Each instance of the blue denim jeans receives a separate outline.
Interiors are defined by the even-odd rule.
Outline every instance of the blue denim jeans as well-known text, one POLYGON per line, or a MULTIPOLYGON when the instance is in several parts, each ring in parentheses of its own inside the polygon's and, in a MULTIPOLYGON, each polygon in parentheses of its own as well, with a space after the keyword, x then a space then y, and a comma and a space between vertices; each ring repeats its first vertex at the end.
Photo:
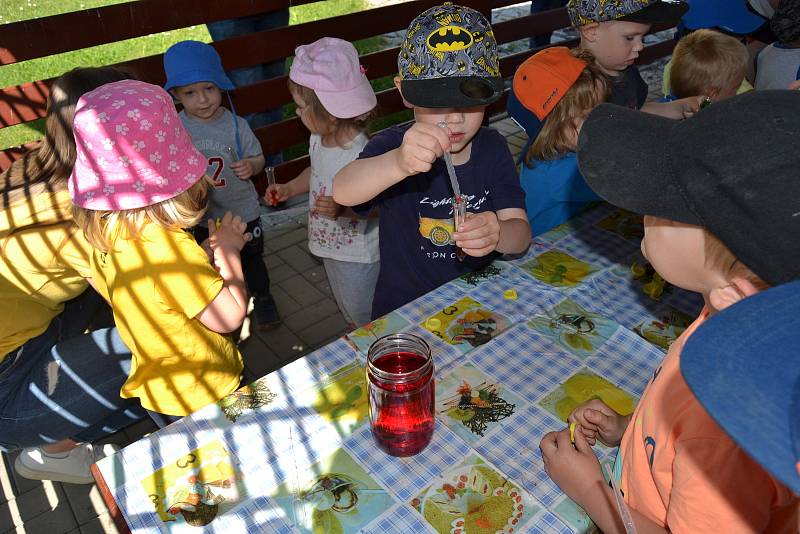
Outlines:
MULTIPOLYGON (((213 41, 218 41, 289 25, 289 9, 284 9, 266 13, 208 23, 207 27, 213 41)), ((285 74, 285 59, 274 62, 236 69, 226 73, 236 87, 242 87, 285 74)), ((282 120, 282 108, 276 108, 255 113, 243 117, 249 122, 250 128, 254 129, 282 120)), ((267 165, 274 166, 282 162, 281 153, 266 155, 267 165)))
POLYGON ((119 430, 143 417, 144 413, 137 401, 119 398, 119 392, 130 371, 131 354, 114 328, 101 329, 88 334, 83 333, 92 316, 89 301, 98 296, 88 289, 85 294, 67 303, 63 312, 51 322, 47 330, 10 353, 0 363, 0 451, 7 452, 18 448, 43 445, 69 438, 79 441, 94 441, 119 430))

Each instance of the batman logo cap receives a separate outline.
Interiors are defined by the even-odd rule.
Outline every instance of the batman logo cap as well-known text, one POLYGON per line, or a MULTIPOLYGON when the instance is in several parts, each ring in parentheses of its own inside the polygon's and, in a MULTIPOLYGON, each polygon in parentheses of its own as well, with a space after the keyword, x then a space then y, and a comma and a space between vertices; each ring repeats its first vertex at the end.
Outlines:
POLYGON ((476 10, 447 2, 427 10, 415 18, 408 27, 398 58, 398 67, 401 80, 401 89, 404 99, 415 106, 432 108, 467 107, 490 104, 500 98, 503 88, 496 43, 491 26, 485 16, 476 10))

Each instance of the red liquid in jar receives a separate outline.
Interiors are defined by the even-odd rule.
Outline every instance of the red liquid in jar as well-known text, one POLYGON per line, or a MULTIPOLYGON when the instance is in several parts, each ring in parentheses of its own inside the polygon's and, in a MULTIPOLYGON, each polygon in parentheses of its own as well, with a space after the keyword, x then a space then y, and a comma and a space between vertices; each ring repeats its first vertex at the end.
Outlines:
MULTIPOLYGON (((431 440, 435 424, 434 413, 435 387, 431 368, 413 381, 402 383, 388 382, 372 375, 368 376, 373 385, 370 389, 370 409, 373 415, 372 434, 379 448, 388 454, 400 457, 415 455, 423 450, 431 440)), ((427 361, 425 357, 409 352, 396 352, 382 355, 371 363, 382 371, 395 374, 409 373, 421 368, 427 361)))

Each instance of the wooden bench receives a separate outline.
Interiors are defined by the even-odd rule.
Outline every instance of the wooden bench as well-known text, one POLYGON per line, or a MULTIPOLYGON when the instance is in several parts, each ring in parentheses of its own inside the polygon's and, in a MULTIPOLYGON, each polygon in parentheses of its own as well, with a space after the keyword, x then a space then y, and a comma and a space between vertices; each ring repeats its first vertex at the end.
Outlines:
MULTIPOLYGON (((167 12, 163 0, 140 0, 132 2, 8 24, 0 27, 0 66, 59 53, 214 21, 272 11, 298 5, 316 3, 311 0, 170 0, 167 12)), ((292 56, 296 46, 327 36, 356 41, 404 29, 417 14, 442 1, 418 0, 394 4, 321 20, 254 33, 213 43, 227 70, 273 61, 292 56)), ((0 93, 0 124, 2 128, 33 121, 44 117, 50 80, 39 80, 17 86, 4 87, 0 93)), ((564 7, 493 24, 496 40, 502 44, 550 32, 570 25, 564 7)), ((274 108, 291 102, 285 75, 233 90, 232 96, 237 113, 242 115, 274 108)), ((308 133, 297 116, 255 130, 265 153, 274 153, 307 141, 308 133)), ((398 46, 361 56, 370 80, 396 75, 398 46)), ((118 64, 143 80, 161 85, 165 82, 162 63, 162 53, 118 64)), ((385 116, 405 109, 398 93, 394 87, 378 92, 379 116, 385 116)), ((309 163, 306 155, 285 162, 275 169, 279 182, 291 179, 309 163)), ((501 58, 501 72, 508 78, 526 58, 538 49, 526 50, 501 58)), ((490 16, 492 9, 515 4, 515 0, 461 0, 460 4, 472 7, 490 16)), ((647 47, 640 56, 639 63, 647 63, 670 53, 674 44, 670 41, 647 47)), ((25 146, 0 151, 0 171, 23 153, 25 146)), ((505 109, 505 97, 490 107, 488 115, 500 113, 505 109)), ((559 44, 575 46, 574 40, 559 44)))

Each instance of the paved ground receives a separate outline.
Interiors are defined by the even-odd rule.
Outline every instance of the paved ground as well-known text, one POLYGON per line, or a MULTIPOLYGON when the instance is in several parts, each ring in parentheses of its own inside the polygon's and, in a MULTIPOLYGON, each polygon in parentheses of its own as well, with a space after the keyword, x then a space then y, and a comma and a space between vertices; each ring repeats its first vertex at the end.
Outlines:
MULTIPOLYGON (((255 376, 264 375, 345 334, 346 326, 332 296, 321 262, 309 253, 307 243, 307 202, 300 199, 282 211, 265 210, 262 218, 265 224, 265 258, 269 271, 273 293, 284 323, 271 332, 249 332, 249 319, 242 328, 240 347, 248 370, 255 376)), ((58 534, 89 534, 117 532, 95 485, 78 485, 32 481, 19 477, 13 469, 14 454, 0 456, 0 533, 15 532, 58 534)), ((509 147, 516 158, 525 142, 525 136, 511 120, 501 117, 491 125, 508 138, 509 147)), ((107 440, 125 446, 155 429, 150 420, 135 424, 107 440)), ((650 87, 650 99, 660 97, 661 72, 666 59, 640 69, 650 87)), ((500 12, 502 18, 527 14, 529 2, 500 12)))

